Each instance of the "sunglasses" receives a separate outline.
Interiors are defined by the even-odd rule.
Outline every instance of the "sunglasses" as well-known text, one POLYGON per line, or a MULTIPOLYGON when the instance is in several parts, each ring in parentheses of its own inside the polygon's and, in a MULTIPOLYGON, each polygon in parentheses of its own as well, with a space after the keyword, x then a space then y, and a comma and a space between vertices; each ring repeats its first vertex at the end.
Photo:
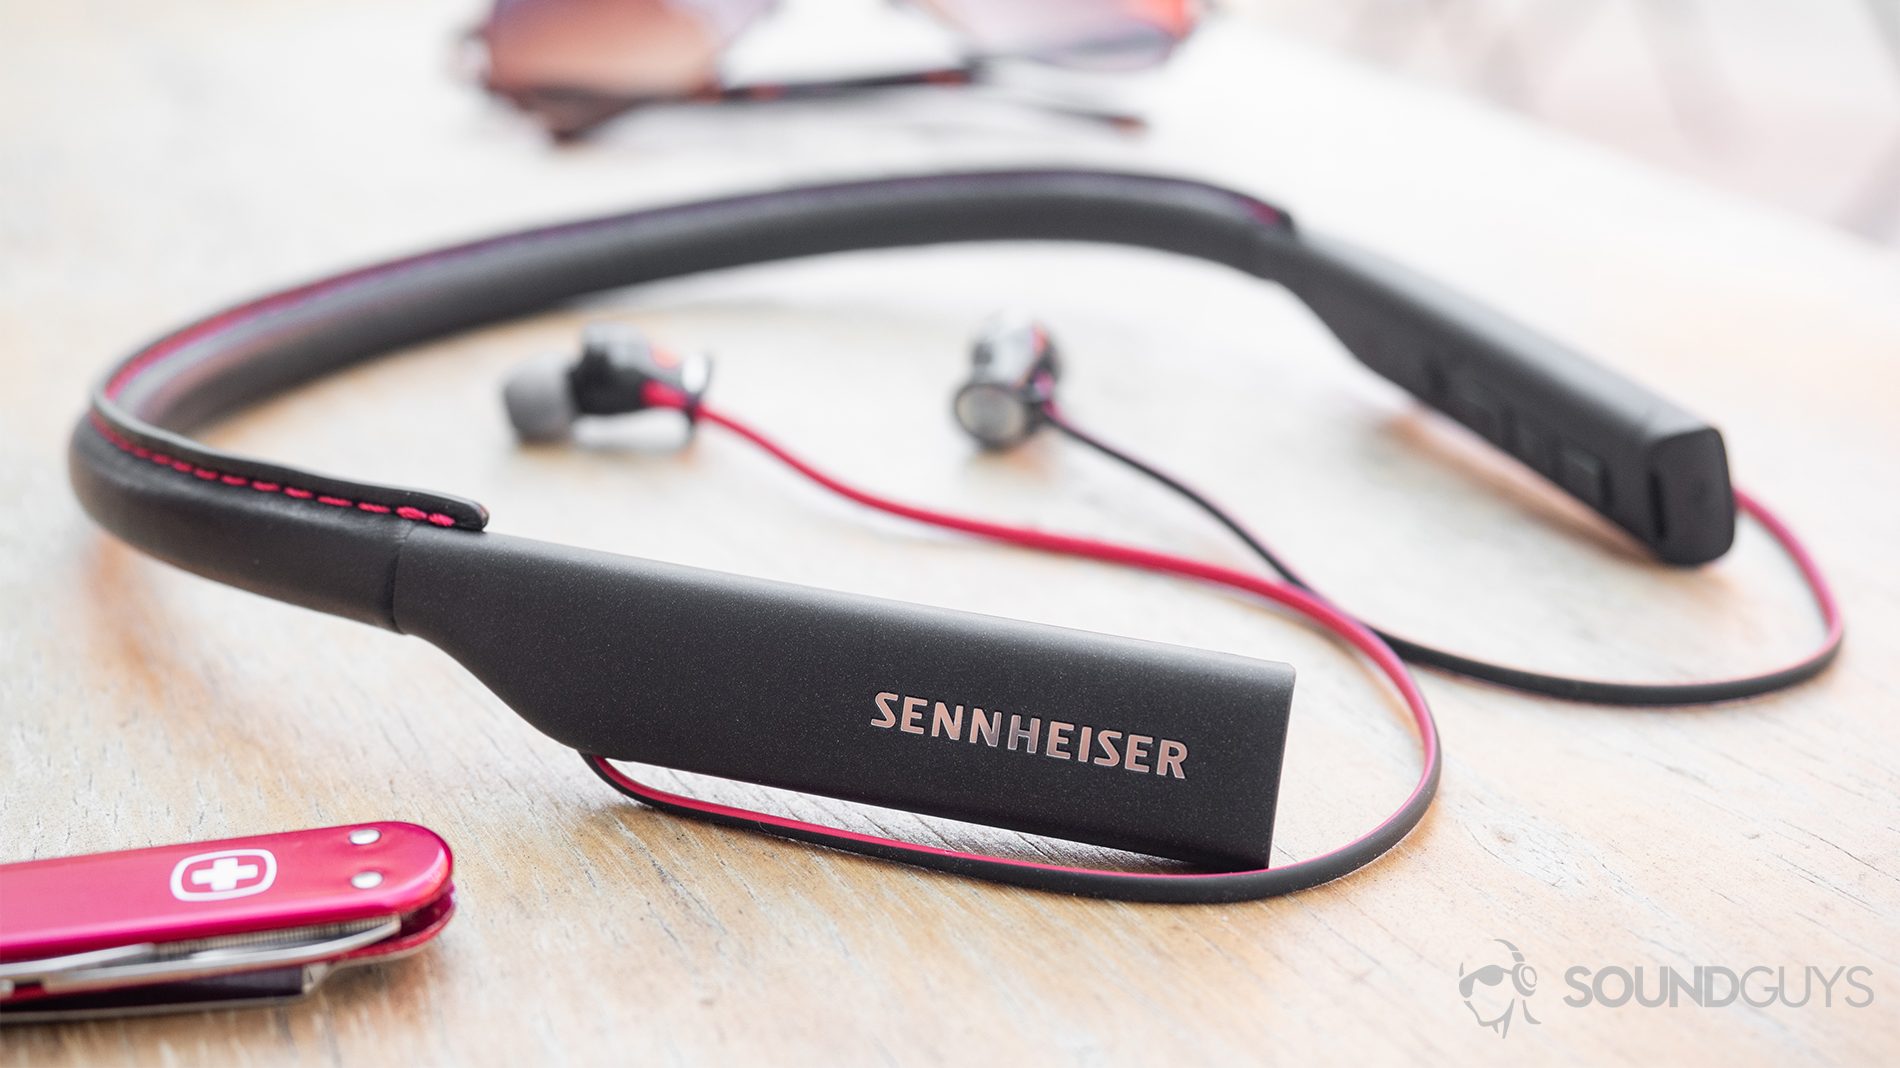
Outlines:
MULTIPOLYGON (((777 5, 777 0, 496 0, 487 20, 471 34, 480 52, 484 87, 540 120, 556 138, 576 138, 635 108, 656 103, 824 98, 906 86, 976 84, 998 61, 1020 61, 1090 71, 1131 71, 1161 65, 1198 24, 1204 4, 1189 0, 897 0, 938 20, 962 42, 965 58, 959 64, 873 76, 784 84, 727 85, 720 79, 720 59, 741 36, 777 5)), ((1081 112, 1114 121, 1126 118, 1081 112)))

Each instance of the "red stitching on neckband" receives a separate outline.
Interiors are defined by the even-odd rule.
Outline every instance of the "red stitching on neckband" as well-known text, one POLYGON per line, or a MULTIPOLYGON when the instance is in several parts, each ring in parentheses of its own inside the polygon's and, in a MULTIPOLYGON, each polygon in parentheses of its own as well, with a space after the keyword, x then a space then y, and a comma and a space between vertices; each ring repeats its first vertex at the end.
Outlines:
POLYGON ((94 429, 108 442, 131 456, 207 481, 235 487, 248 487, 259 492, 280 493, 293 498, 340 508, 351 508, 368 513, 382 515, 393 514, 403 519, 445 527, 458 526, 454 516, 407 506, 398 507, 372 502, 361 502, 329 495, 319 495, 313 490, 248 477, 201 466, 161 453, 156 453, 125 438, 95 415, 92 422, 94 429))

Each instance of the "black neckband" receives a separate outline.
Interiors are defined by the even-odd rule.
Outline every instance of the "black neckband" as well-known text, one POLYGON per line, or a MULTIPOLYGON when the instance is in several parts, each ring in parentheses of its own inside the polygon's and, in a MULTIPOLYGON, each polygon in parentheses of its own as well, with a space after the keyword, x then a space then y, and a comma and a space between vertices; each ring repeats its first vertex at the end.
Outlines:
POLYGON ((95 394, 90 418, 74 438, 72 479, 96 519, 138 547, 208 577, 347 617, 393 626, 386 579, 402 525, 358 522, 379 507, 465 532, 483 528, 487 512, 466 498, 325 476, 214 450, 183 436, 189 430, 311 378, 425 339, 535 311, 585 293, 729 267, 849 250, 996 240, 1072 240, 1150 247, 1210 260, 1287 286, 1367 365, 1490 438, 1646 544, 1662 561, 1697 565, 1722 555, 1733 541, 1734 507, 1720 435, 1666 399, 1396 265, 1344 244, 1297 230, 1285 212, 1239 193, 1184 180, 1112 173, 1031 171, 902 178, 810 187, 642 211, 510 234, 346 273, 232 308, 160 339, 118 365, 95 394), (285 555, 283 535, 348 542, 336 568, 297 568, 301 550, 285 555), (231 490, 238 479, 310 492, 311 497, 231 490), (169 457, 179 470, 166 474, 128 449, 169 457))
MULTIPOLYGON (((515 233, 350 272, 238 306, 161 338, 110 372, 71 439, 71 479, 94 519, 134 546, 190 571, 267 596, 422 637, 453 655, 539 730, 587 755, 636 760, 877 803, 889 798, 849 785, 892 770, 821 737, 789 761, 785 742, 735 718, 686 720, 653 710, 727 708, 771 690, 730 681, 734 649, 769 649, 793 632, 802 646, 751 670, 822 687, 811 649, 836 658, 881 642, 919 676, 952 659, 995 667, 1005 692, 1033 671, 1153 689, 1153 705, 1182 690, 1273 695, 1281 731, 1292 672, 1282 666, 754 580, 484 532, 486 510, 466 498, 322 475, 211 449, 185 436, 192 429, 310 379, 417 341, 535 311, 586 293, 722 268, 850 250, 998 240, 1094 241, 1152 248, 1210 260, 1288 287, 1366 364, 1510 452, 1673 564, 1703 564, 1732 543, 1736 506, 1719 433, 1663 398, 1388 261, 1296 228, 1283 211, 1232 190, 1165 177, 1073 171, 1019 171, 898 178, 808 187, 648 210, 515 233)), ((1128 776, 1107 789, 1128 793, 1120 825, 1112 798, 1045 799, 1028 816, 997 812, 992 784, 958 774, 940 780, 917 810, 1220 864, 1224 838, 1169 842, 1130 827, 1157 819, 1128 776)), ((1210 821, 1236 806, 1220 782, 1201 778, 1192 788, 1210 821)), ((1278 780, 1278 740, 1263 739, 1272 766, 1254 769, 1270 791, 1278 780)), ((1202 834, 1194 818, 1159 833, 1202 834)), ((1265 833, 1244 840, 1264 851, 1265 833)))

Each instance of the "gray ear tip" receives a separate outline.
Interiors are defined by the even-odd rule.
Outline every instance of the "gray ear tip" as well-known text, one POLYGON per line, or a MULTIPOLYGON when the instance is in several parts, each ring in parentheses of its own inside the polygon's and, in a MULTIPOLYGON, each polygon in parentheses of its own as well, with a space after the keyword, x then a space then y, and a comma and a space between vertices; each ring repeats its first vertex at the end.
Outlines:
POLYGON ((576 415, 565 361, 555 356, 521 366, 510 375, 504 386, 504 403, 511 423, 520 439, 529 442, 557 441, 568 436, 576 415))

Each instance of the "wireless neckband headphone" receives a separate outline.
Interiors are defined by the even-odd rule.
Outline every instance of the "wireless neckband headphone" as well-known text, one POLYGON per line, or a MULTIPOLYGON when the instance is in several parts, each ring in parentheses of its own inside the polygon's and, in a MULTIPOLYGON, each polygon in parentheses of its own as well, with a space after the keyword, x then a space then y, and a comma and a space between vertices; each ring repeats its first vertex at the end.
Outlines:
MULTIPOLYGON (((1723 683, 1660 685, 1553 679, 1378 636, 1305 588, 1256 539, 1204 498, 1192 498, 1245 539, 1287 582, 1105 542, 1025 531, 881 501, 829 478, 703 402, 704 364, 667 357, 622 331, 592 330, 579 364, 518 374, 507 389, 510 412, 525 437, 557 437, 576 416, 666 407, 737 430, 816 480, 867 504, 972 533, 1222 583, 1289 606, 1341 635, 1395 682, 1421 732, 1425 771, 1397 813, 1344 848, 1306 861, 1266 867, 1294 674, 1283 664, 757 580, 485 532, 486 510, 463 497, 331 477, 212 449, 184 433, 302 382, 407 344, 535 311, 586 293, 722 268, 850 250, 995 240, 1093 241, 1148 247, 1211 260, 1287 286, 1366 364, 1520 459, 1672 564, 1704 564, 1731 547, 1738 504, 1718 432, 1665 399, 1386 260, 1296 228, 1284 212, 1243 194, 1177 178, 1075 171, 1023 171, 894 178, 792 189, 641 211, 511 234, 370 267, 258 299, 171 333, 109 372, 71 440, 71 482, 89 514, 128 543, 194 573, 281 600, 425 638, 454 657, 539 730, 584 754, 601 777, 652 805, 874 855, 1041 888, 1147 900, 1238 900, 1307 887, 1357 869, 1397 843, 1425 814, 1438 779, 1438 749, 1429 711, 1393 648, 1411 659, 1544 693, 1634 703, 1686 702, 1763 692, 1818 673, 1840 645, 1840 619, 1817 571, 1782 526, 1745 496, 1738 501, 1790 549, 1814 588, 1830 629, 1820 652, 1787 669, 1723 683), (981 856, 839 831, 663 793, 636 782, 608 761, 637 761, 1184 860, 1213 871, 1105 872, 981 856)), ((1154 477, 1167 478, 1063 422, 1052 400, 1056 368, 1045 334, 1029 329, 994 333, 956 406, 960 421, 987 445, 1006 446, 1048 422, 1154 477)))

